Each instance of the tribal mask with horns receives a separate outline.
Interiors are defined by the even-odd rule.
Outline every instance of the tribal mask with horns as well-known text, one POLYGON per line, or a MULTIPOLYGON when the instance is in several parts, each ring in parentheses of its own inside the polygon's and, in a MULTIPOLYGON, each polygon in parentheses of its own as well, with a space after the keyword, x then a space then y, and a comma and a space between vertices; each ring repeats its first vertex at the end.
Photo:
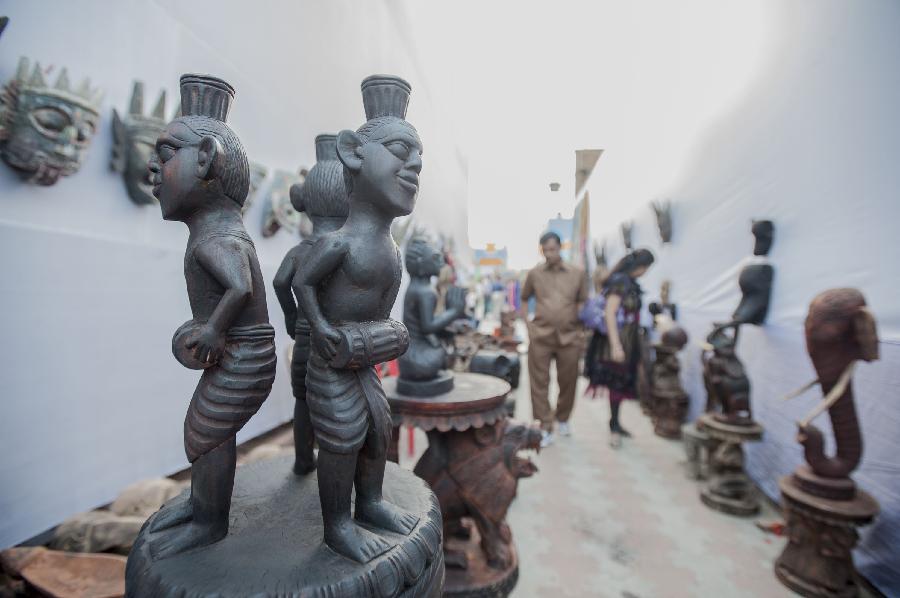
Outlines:
POLYGON ((102 93, 92 88, 86 78, 75 90, 71 87, 66 69, 62 69, 52 87, 46 83, 44 71, 37 62, 31 70, 28 59, 22 57, 15 78, 4 87, 0 100, 0 157, 26 181, 42 185, 53 185, 62 177, 77 173, 97 126, 102 93))
POLYGON ((166 103, 166 92, 162 91, 155 106, 150 114, 145 117, 143 109, 144 90, 142 82, 135 80, 128 112, 123 119, 113 108, 113 147, 110 168, 122 175, 128 195, 133 202, 140 205, 155 204, 157 199, 153 196, 147 165, 155 150, 156 140, 167 124, 165 115, 166 103))

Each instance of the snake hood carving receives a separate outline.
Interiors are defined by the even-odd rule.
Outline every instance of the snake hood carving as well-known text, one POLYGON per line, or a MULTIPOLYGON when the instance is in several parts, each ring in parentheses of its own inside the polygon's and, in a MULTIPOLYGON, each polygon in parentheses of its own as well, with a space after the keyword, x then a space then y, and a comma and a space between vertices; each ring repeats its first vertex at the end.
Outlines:
POLYGON ((863 443, 854 403, 852 385, 852 366, 858 360, 873 361, 879 358, 878 341, 875 319, 867 307, 865 299, 857 289, 839 288, 823 292, 812 301, 805 324, 807 349, 818 376, 818 381, 827 399, 801 423, 798 438, 804 447, 805 457, 815 474, 828 478, 845 478, 857 467, 862 455, 863 443), (829 457, 824 454, 823 432, 808 422, 826 405, 828 408, 833 428, 836 448, 834 456, 829 457))

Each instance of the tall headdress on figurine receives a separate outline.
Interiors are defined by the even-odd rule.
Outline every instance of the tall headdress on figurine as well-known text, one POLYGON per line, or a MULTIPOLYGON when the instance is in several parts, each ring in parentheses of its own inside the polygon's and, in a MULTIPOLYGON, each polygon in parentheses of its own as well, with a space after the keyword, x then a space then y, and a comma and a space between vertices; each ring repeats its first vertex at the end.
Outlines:
POLYGON ((222 144, 224 151, 224 163, 215 175, 220 178, 223 191, 227 196, 242 206, 249 191, 249 163, 242 145, 238 137, 228 126, 226 122, 235 94, 234 88, 223 80, 209 75, 185 74, 180 79, 181 103, 181 120, 199 136, 209 135, 215 137, 222 144))
POLYGON ((195 116, 204 116, 225 123, 233 101, 235 93, 234 88, 222 79, 208 75, 186 74, 180 78, 181 104, 182 115, 186 117, 195 116))
POLYGON ((405 120, 411 89, 410 83, 399 77, 390 75, 372 75, 364 79, 361 84, 361 88, 366 119, 370 121, 384 117, 391 117, 405 120))

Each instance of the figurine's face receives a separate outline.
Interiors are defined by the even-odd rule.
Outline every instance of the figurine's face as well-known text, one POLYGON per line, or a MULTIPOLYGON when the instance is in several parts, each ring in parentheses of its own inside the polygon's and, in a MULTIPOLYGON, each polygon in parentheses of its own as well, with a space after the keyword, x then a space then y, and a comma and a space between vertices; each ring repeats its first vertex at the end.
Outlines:
POLYGON ((199 137, 181 121, 177 119, 167 125, 156 141, 155 151, 148 163, 152 193, 159 201, 163 218, 167 220, 182 220, 202 206, 205 195, 204 188, 207 183, 199 174, 199 137))
POLYGON ((445 263, 445 259, 442 252, 433 248, 429 248, 430 250, 425 257, 423 265, 424 274, 428 276, 436 276, 440 274, 441 270, 445 263))
POLYGON ((2 149, 2 159, 28 181, 42 185, 54 185, 61 176, 68 176, 78 171, 97 126, 99 113, 66 96, 24 88, 19 91, 16 106, 9 116, 7 139, 2 149))
POLYGON ((415 129, 405 121, 395 119, 384 124, 373 131, 369 136, 369 141, 358 148, 358 154, 362 159, 362 165, 354 180, 354 189, 360 191, 380 210, 393 217, 405 216, 413 211, 419 186, 419 176, 422 166, 422 144, 415 129))

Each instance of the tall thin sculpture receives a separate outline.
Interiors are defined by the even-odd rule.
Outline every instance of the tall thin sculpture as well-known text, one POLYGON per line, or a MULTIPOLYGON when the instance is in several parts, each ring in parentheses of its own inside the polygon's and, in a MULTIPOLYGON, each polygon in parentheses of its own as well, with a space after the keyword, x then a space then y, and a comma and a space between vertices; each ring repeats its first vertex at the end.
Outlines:
POLYGON ((301 476, 315 469, 314 446, 314 437, 306 395, 307 364, 310 354, 310 327, 309 322, 297 304, 292 286, 296 280, 299 294, 302 283, 297 273, 317 239, 323 235, 338 230, 345 222, 349 207, 342 166, 337 157, 336 136, 332 134, 323 134, 316 137, 315 142, 317 163, 312 167, 303 183, 292 186, 290 190, 291 202, 295 210, 308 215, 313 225, 313 238, 303 240, 288 252, 275 276, 273 284, 285 317, 285 325, 288 332, 294 334, 295 342, 292 358, 291 377, 295 402, 293 427, 294 431, 295 457, 294 472, 301 476))
POLYGON ((168 124, 156 142, 156 151, 149 164, 154 195, 159 200, 163 218, 185 222, 190 232, 183 266, 193 318, 177 329, 172 342, 174 356, 187 368, 204 370, 190 403, 184 425, 185 450, 192 467, 191 495, 176 506, 162 512, 151 523, 150 532, 168 531, 151 540, 151 553, 158 559, 221 540, 227 534, 236 462, 236 434, 258 410, 270 392, 276 369, 274 330, 268 320, 264 281, 253 244, 244 227, 240 210, 249 188, 249 165, 241 142, 225 122, 235 93, 226 81, 207 75, 183 75, 180 80, 182 115, 168 124))
POLYGON ((298 299, 313 334, 307 376, 307 402, 320 451, 318 477, 325 541, 334 551, 364 564, 393 547, 395 542, 361 524, 407 536, 419 522, 416 516, 385 500, 381 492, 391 428, 390 408, 373 365, 399 357, 408 347, 409 337, 404 325, 388 318, 399 289, 401 273, 400 252, 390 233, 393 219, 412 213, 418 191, 422 144, 414 127, 404 120, 411 87, 398 77, 376 75, 366 78, 361 85, 367 121, 357 131, 341 130, 337 140, 338 157, 344 166, 350 206, 348 218, 341 228, 316 240, 299 272, 298 299), (351 491, 356 485, 355 520, 351 519, 351 491))
POLYGON ((837 288, 820 293, 811 303, 805 325, 807 349, 818 379, 786 397, 795 397, 819 384, 824 394, 823 400, 798 423, 798 440, 803 447, 806 463, 780 481, 789 541, 775 565, 776 575, 784 584, 805 596, 854 596, 858 595, 852 553, 858 538, 856 528, 871 522, 879 510, 878 503, 869 494, 858 488, 850 476, 861 461, 863 442, 854 402, 852 377, 855 366, 859 361, 875 361, 880 356, 875 321, 862 294, 854 288, 837 288), (826 410, 830 413, 835 447, 833 456, 825 455, 823 434, 811 421, 826 410))

